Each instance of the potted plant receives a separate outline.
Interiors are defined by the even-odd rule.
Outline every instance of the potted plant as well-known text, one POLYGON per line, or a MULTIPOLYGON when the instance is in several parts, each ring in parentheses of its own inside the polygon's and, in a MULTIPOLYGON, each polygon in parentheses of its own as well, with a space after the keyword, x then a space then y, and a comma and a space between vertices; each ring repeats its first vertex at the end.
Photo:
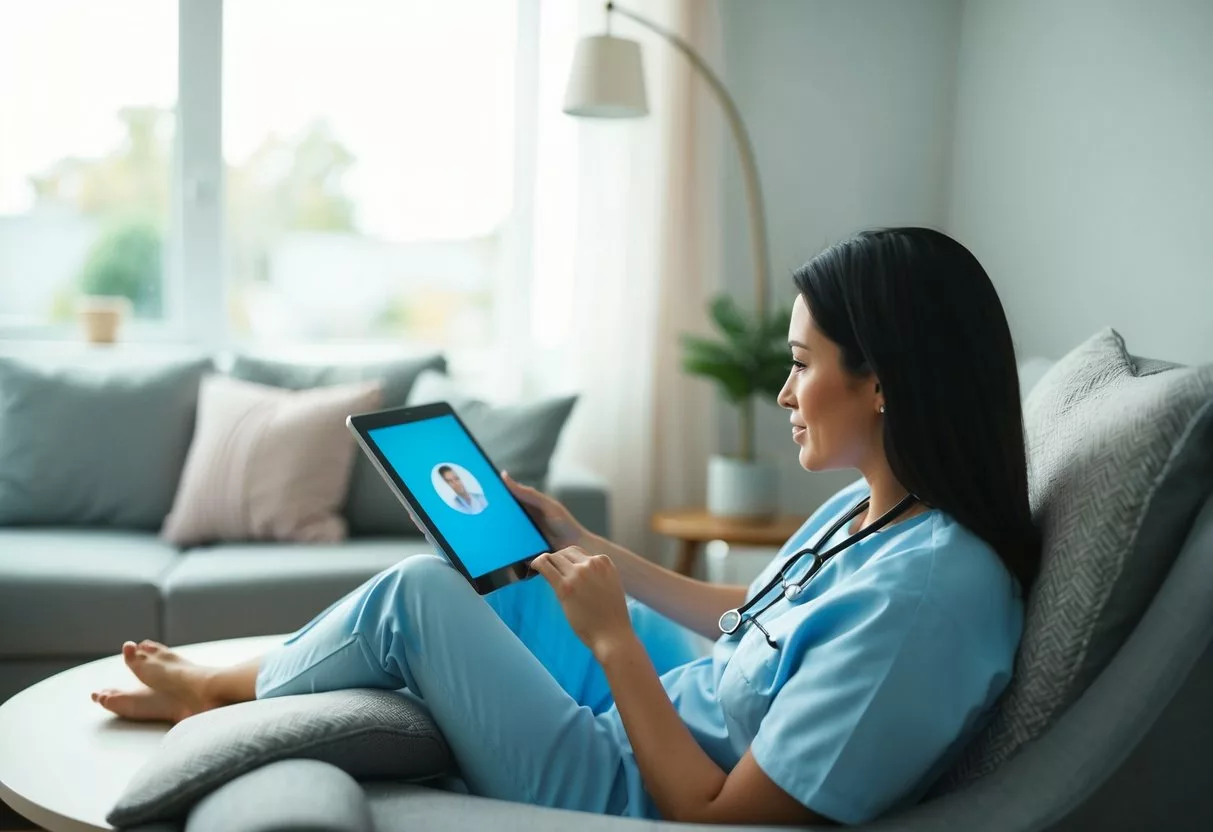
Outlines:
POLYGON ((758 519, 773 516, 778 508, 778 470, 773 461, 758 459, 755 452, 755 396, 763 396, 774 400, 785 381, 789 362, 787 332, 791 314, 791 308, 778 308, 769 315, 744 313, 730 296, 722 294, 711 300, 710 316, 722 335, 716 339, 687 334, 681 336, 684 351, 682 367, 686 372, 708 378, 716 382, 727 401, 738 407, 740 417, 737 452, 733 454, 714 454, 708 462, 708 511, 714 515, 758 519))
POLYGON ((79 298, 77 302, 77 311, 87 339, 90 343, 105 344, 116 342, 122 321, 131 316, 159 317, 162 311, 161 294, 162 244, 160 231, 153 222, 128 217, 113 221, 106 229, 89 251, 78 278, 79 298))

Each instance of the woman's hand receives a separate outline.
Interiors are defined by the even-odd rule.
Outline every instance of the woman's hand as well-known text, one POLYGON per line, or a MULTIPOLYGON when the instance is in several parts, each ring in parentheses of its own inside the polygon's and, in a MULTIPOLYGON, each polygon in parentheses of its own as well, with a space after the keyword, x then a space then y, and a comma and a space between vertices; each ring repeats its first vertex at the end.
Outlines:
POLYGON ((635 637, 622 584, 611 559, 605 555, 591 555, 575 546, 539 555, 531 561, 531 567, 542 575, 551 584, 571 626, 579 638, 599 660, 613 646, 635 637))
POLYGON ((585 546, 591 535, 572 515, 565 506, 555 499, 533 488, 518 483, 511 478, 507 472, 503 471, 502 478, 513 495, 520 501, 537 524, 551 545, 558 550, 573 546, 585 546))

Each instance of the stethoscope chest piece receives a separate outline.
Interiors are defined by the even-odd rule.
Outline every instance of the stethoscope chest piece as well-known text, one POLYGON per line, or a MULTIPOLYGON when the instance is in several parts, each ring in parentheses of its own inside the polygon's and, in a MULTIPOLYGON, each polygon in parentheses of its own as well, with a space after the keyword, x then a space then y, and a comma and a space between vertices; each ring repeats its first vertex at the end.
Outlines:
POLYGON ((799 598, 804 588, 803 586, 797 583, 783 586, 786 598, 790 601, 794 601, 799 598))
POLYGON ((719 620, 719 626, 722 632, 728 634, 735 632, 740 625, 742 616, 740 612, 735 608, 724 613, 719 620))

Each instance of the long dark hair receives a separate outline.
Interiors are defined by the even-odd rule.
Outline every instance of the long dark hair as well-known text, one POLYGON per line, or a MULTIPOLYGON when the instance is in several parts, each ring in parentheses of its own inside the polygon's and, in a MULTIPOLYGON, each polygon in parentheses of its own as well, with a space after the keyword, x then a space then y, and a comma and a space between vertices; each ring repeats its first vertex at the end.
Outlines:
POLYGON ((1027 593, 1039 570, 1041 539, 1029 508, 1025 437, 1015 352, 1004 310, 988 275, 971 252, 947 235, 930 229, 909 227, 865 231, 824 251, 794 273, 793 279, 818 329, 840 347, 844 369, 860 380, 874 374, 884 396, 883 444, 891 470, 900 484, 928 505, 942 509, 991 546, 1027 593))

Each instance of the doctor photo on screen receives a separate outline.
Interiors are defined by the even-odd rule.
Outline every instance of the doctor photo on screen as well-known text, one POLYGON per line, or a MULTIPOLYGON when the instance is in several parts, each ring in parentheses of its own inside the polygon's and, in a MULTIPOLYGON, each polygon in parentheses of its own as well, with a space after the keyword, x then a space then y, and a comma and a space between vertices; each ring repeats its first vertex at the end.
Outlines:
MULTIPOLYGON (((469 491, 461 474, 462 469, 449 464, 441 464, 436 471, 449 488, 452 493, 440 493, 446 503, 455 509, 467 514, 480 514, 487 506, 487 501, 482 493, 469 491)), ((478 485, 471 476, 463 472, 472 481, 473 487, 478 485)))

